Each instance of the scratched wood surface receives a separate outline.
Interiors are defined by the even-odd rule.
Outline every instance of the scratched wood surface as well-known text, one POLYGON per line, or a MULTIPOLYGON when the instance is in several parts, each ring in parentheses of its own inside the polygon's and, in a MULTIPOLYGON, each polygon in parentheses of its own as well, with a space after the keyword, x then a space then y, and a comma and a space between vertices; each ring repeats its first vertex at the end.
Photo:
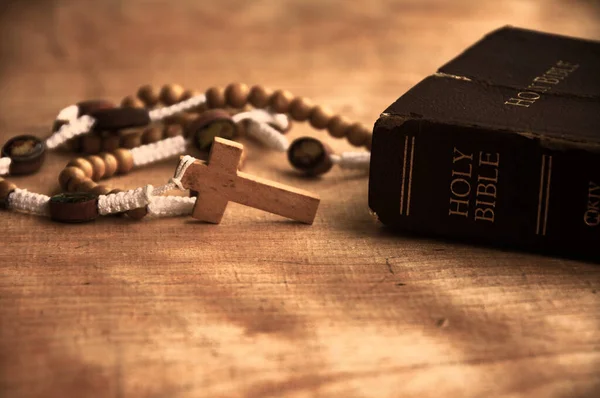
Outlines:
MULTIPOLYGON (((600 393, 600 267, 585 262, 391 235, 372 219, 367 208, 367 179, 364 173, 335 171, 318 180, 303 179, 290 172, 284 157, 249 144, 250 154, 245 171, 321 194, 322 203, 314 226, 307 226, 231 203, 220 226, 199 223, 187 218, 137 222, 111 218, 84 225, 59 225, 43 219, 5 212, 0 217, 0 396, 5 397, 310 397, 598 397, 600 393)), ((102 97, 117 100, 145 83, 175 82, 198 89, 240 81, 284 88, 316 100, 354 119, 370 123, 395 98, 486 32, 506 23, 600 40, 600 10, 593 1, 398 0, 336 1, 307 0, 135 1, 5 1, 0 6, 0 143, 17 133, 45 134, 59 109, 80 99, 102 97)), ((51 153, 41 174, 15 180, 19 186, 47 194, 57 191, 57 175, 72 154, 51 153)), ((124 188, 164 183, 175 169, 176 158, 112 181, 113 186, 124 188)), ((318 134, 298 124, 291 136, 318 134)), ((349 149, 345 142, 332 142, 337 150, 349 149)))

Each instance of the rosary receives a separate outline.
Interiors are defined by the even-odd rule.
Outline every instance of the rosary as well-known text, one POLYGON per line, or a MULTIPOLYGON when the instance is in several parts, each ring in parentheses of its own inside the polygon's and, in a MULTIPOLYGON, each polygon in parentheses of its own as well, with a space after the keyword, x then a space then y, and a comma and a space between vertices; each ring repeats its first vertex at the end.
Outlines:
POLYGON ((45 157, 45 152, 62 146, 89 155, 71 160, 57 178, 64 193, 51 197, 27 191, 0 177, 0 208, 49 217, 59 222, 83 222, 93 220, 99 216, 124 213, 134 219, 188 215, 205 222, 220 223, 229 200, 309 224, 313 224, 320 198, 312 193, 264 179, 239 171, 244 161, 243 145, 233 140, 245 137, 257 140, 270 149, 287 153, 287 158, 293 167, 310 176, 324 174, 335 165, 344 168, 369 169, 370 152, 346 152, 336 155, 320 140, 309 137, 298 138, 290 144, 284 134, 291 128, 291 120, 298 122, 308 121, 313 128, 320 130, 326 129, 333 138, 346 138, 353 146, 371 149, 371 129, 360 123, 352 123, 303 97, 295 97, 286 90, 271 91, 257 84, 251 88, 244 84, 234 83, 224 88, 212 87, 203 94, 170 83, 160 89, 147 85, 140 87, 136 94, 125 97, 119 107, 107 100, 84 101, 64 108, 58 115, 52 127, 52 133, 45 141, 29 134, 13 137, 2 148, 0 160, 0 176, 33 174, 39 170, 45 157), (126 191, 110 188, 97 182, 117 174, 125 174, 138 167, 180 155, 180 160, 173 177, 162 187, 146 186, 126 191), (191 144, 203 152, 209 151, 208 161, 202 161, 184 154, 191 144), (166 194, 176 189, 189 191, 189 197, 166 194))

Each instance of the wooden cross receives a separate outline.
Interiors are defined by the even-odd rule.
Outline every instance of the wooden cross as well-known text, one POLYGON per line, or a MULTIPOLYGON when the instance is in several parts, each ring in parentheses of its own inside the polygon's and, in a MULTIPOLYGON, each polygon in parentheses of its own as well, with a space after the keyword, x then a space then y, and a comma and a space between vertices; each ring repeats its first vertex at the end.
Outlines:
POLYGON ((238 171, 238 167, 243 153, 243 146, 239 143, 216 137, 210 152, 208 162, 196 161, 189 166, 181 179, 182 187, 198 192, 198 198, 194 207, 192 216, 197 219, 216 224, 220 223, 228 203, 230 201, 256 208, 309 224, 313 223, 320 200, 318 196, 306 191, 257 177, 238 171))

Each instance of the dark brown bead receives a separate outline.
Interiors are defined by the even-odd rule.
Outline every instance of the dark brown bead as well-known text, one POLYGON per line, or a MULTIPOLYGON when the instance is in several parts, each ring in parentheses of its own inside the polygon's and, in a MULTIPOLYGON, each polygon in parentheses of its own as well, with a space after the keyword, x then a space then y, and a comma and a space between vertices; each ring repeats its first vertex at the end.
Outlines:
POLYGON ((87 178, 92 178, 92 177, 94 173, 94 169, 92 163, 84 158, 76 158, 74 159, 73 159, 68 163, 66 167, 76 167, 82 170, 87 178))
POLYGON ((306 98, 301 97, 297 97, 291 102, 290 106, 290 110, 289 112, 291 117, 295 120, 301 122, 308 120, 314 107, 312 101, 306 98))
POLYGON ((350 144, 359 147, 365 144, 369 140, 371 139, 371 130, 361 123, 358 122, 351 125, 347 132, 347 138, 350 144))
POLYGON ((115 108, 113 109, 103 109, 90 113, 90 116, 96 120, 93 126, 93 130, 96 132, 103 131, 115 131, 130 128, 147 126, 150 122, 149 112, 145 109, 131 108, 115 108))
POLYGON ((82 136, 80 140, 81 152, 88 154, 92 154, 99 153, 102 149, 102 139, 99 135, 93 134, 87 134, 82 136))
POLYGON ((229 113, 221 109, 213 109, 203 113, 193 122, 186 128, 186 136, 194 139, 194 142, 197 148, 203 151, 210 149, 215 137, 221 137, 227 139, 233 139, 236 135, 236 131, 237 127, 229 113))
POLYGON ((158 104, 159 100, 159 96, 160 94, 158 90, 153 86, 148 84, 140 87, 137 93, 137 97, 148 107, 153 107, 158 104))
POLYGON ((288 113, 290 109, 291 102, 293 101, 294 97, 292 93, 286 90, 278 90, 273 93, 269 100, 269 104, 274 111, 278 113, 288 113))
POLYGON ((52 196, 49 202, 49 207, 51 219, 55 221, 73 223, 85 222, 93 220, 99 216, 97 205, 98 199, 97 195, 89 193, 83 193, 65 193, 52 196))
POLYGON ((27 135, 22 135, 10 138, 2 148, 1 153, 1 157, 8 157, 12 160, 8 171, 12 175, 25 175, 35 173, 40 169, 45 157, 45 153, 46 147, 44 142, 35 136, 27 135))
POLYGON ((257 108, 264 108, 268 106, 272 93, 273 92, 269 89, 259 85, 257 85, 252 87, 249 94, 248 99, 251 105, 257 108))
POLYGON ((162 87, 159 96, 161 102, 167 105, 172 105, 181 101, 183 96, 184 91, 185 91, 183 87, 177 84, 167 84, 162 87))
POLYGON ((233 83, 228 85, 225 91, 226 103, 233 108, 243 108, 248 102, 249 88, 246 84, 240 83, 233 83))
POLYGON ((68 140, 64 145, 64 148, 69 151, 75 152, 79 152, 81 149, 81 136, 79 136, 68 140))
POLYGON ((312 111, 310 115, 310 124, 316 129, 324 129, 327 127, 333 116, 333 114, 330 110, 326 108, 321 106, 316 106, 312 111))
POLYGON ((225 93, 223 88, 219 87, 211 87, 205 92, 207 104, 209 108, 221 108, 225 107, 226 103, 225 93))
POLYGON ((123 107, 136 108, 145 108, 145 103, 140 99, 135 96, 131 95, 124 97, 122 101, 121 102, 121 106, 123 107))
POLYGON ((150 126, 144 130, 141 140, 143 144, 147 144, 152 143, 159 141, 163 138, 163 134, 160 128, 155 126, 150 126))
POLYGON ((327 146, 317 139, 310 137, 301 137, 303 138, 296 139, 290 146, 288 150, 288 159, 293 167, 309 175, 314 176, 322 174, 332 169, 333 163, 330 156, 331 152, 327 146))
POLYGON ((101 138, 101 150, 107 152, 108 152, 112 151, 120 147, 120 136, 116 134, 110 134, 101 138))
POLYGON ((89 115, 94 112, 101 110, 113 109, 117 106, 111 101, 105 100, 99 99, 101 100, 92 100, 82 101, 76 104, 78 107, 78 116, 89 115))
POLYGON ((135 132, 127 134, 126 134, 120 137, 120 145, 122 148, 131 149, 139 146, 142 145, 142 133, 140 132, 135 132))
POLYGON ((2 178, 0 178, 0 208, 4 208, 3 209, 7 208, 9 195, 17 189, 17 186, 9 181, 2 178))
POLYGON ((143 218, 148 214, 148 210, 146 206, 143 207, 134 209, 133 209, 126 212, 125 213, 128 217, 137 220, 139 220, 143 218))

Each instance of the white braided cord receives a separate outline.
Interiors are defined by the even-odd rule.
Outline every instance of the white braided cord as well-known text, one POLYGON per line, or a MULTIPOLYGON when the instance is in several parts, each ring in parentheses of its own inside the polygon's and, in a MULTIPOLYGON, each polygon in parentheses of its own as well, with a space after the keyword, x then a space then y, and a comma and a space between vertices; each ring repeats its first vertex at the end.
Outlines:
POLYGON ((344 152, 340 155, 331 154, 331 159, 334 164, 336 164, 342 168, 349 169, 368 169, 370 162, 370 152, 344 152))
POLYGON ((289 142, 285 136, 279 131, 268 124, 255 122, 254 120, 248 120, 247 129, 247 135, 256 139, 261 142, 266 146, 277 151, 284 152, 289 148, 289 142))
POLYGON ((46 145, 48 149, 53 149, 64 143, 68 140, 74 137, 90 132, 95 122, 95 119, 88 115, 84 115, 67 124, 63 125, 59 130, 51 135, 46 141, 46 145))
POLYGON ((77 118, 79 114, 79 107, 76 105, 71 105, 62 109, 57 116, 56 119, 57 120, 69 122, 69 123, 77 119, 77 118))
POLYGON ((100 215, 113 214, 144 207, 149 203, 153 188, 151 185, 147 185, 147 186, 135 189, 107 195, 100 195, 98 198, 98 211, 100 215))
POLYGON ((190 109, 206 103, 206 97, 204 94, 200 94, 200 95, 192 97, 188 99, 167 107, 164 107, 152 110, 149 113, 151 121, 158 121, 173 115, 190 109))
POLYGON ((134 166, 140 166, 166 159, 176 155, 184 153, 188 144, 183 136, 177 136, 170 138, 164 139, 157 142, 137 147, 130 150, 133 157, 134 166))
POLYGON ((10 157, 4 157, 0 158, 0 176, 8 174, 10 169, 10 165, 12 161, 10 157))
POLYGON ((8 197, 8 207, 17 211, 38 215, 49 216, 49 204, 50 197, 45 195, 30 192, 25 189, 16 188, 8 197))
POLYGON ((168 196, 154 196, 146 209, 148 209, 148 216, 155 217, 167 217, 189 215, 192 213, 194 205, 196 201, 196 197, 168 196))
POLYGON ((271 124, 275 126, 282 131, 287 130, 289 126, 289 119, 287 115, 279 113, 275 113, 262 109, 255 109, 245 112, 241 112, 231 117, 235 123, 237 123, 243 120, 252 120, 256 122, 261 123, 271 124))

